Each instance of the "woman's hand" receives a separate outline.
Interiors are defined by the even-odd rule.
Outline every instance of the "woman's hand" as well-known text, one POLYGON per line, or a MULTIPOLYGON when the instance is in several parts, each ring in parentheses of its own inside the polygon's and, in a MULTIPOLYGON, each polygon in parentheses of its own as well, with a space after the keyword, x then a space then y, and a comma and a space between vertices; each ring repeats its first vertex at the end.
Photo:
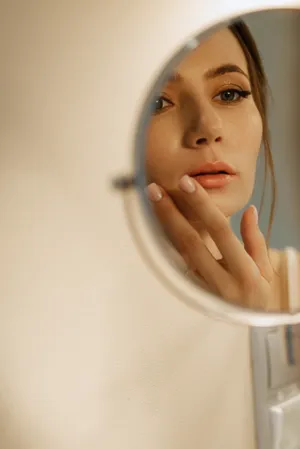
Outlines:
POLYGON ((267 309, 272 302, 274 273, 269 257, 266 243, 257 223, 257 213, 256 208, 252 206, 245 211, 241 223, 241 233, 244 245, 239 240, 232 230, 229 221, 212 201, 203 187, 186 175, 178 182, 184 200, 201 223, 202 228, 206 230, 215 243, 222 256, 220 261, 215 259, 205 245, 197 231, 177 208, 173 200, 162 188, 155 184, 151 184, 148 188, 148 194, 153 203, 155 212, 164 229, 175 247, 185 260, 193 271, 205 281, 208 289, 220 295, 225 299, 234 303, 239 303, 249 307, 267 309))

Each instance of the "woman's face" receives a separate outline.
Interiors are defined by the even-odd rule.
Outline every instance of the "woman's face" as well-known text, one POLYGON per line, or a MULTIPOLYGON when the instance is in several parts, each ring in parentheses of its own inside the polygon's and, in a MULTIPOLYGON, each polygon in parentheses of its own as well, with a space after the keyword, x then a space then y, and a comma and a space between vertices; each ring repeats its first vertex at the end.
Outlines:
POLYGON ((149 124, 147 147, 147 171, 149 183, 155 182, 176 195, 180 178, 185 174, 195 174, 203 171, 210 172, 220 168, 213 164, 212 168, 204 168, 206 163, 222 162, 229 165, 233 176, 202 174, 196 178, 205 188, 213 200, 226 216, 230 216, 245 206, 252 194, 255 179, 256 163, 262 139, 262 120, 251 93, 251 87, 245 55, 237 40, 228 28, 216 33, 188 55, 177 68, 176 74, 165 86, 160 98, 155 102, 155 112, 149 124))

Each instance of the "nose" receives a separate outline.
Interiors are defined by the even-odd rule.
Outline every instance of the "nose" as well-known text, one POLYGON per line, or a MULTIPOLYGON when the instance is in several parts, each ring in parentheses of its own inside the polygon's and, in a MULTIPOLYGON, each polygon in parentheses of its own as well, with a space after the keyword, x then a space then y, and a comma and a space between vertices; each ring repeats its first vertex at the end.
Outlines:
POLYGON ((198 149, 216 142, 222 142, 223 138, 223 134, 221 118, 218 113, 212 105, 206 105, 205 107, 199 108, 193 112, 193 116, 190 115, 186 129, 185 138, 185 145, 189 148, 198 149))

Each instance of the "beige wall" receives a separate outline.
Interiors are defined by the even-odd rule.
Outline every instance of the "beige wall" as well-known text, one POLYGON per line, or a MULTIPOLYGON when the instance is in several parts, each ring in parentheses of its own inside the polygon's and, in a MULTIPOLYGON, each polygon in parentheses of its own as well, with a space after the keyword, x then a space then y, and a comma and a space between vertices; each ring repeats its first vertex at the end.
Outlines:
POLYGON ((199 1, 120 2, 114 1, 103 4, 91 1, 57 2, 2 2, 1 43, 4 47, 1 76, 0 211, 0 385, 1 447, 8 449, 115 449, 119 448, 192 449, 254 449, 248 338, 248 329, 214 321, 192 311, 176 300, 154 277, 141 259, 128 230, 121 197, 110 190, 110 177, 132 168, 130 155, 133 125, 142 97, 155 71, 186 36, 197 31, 200 24, 207 25, 213 21, 217 11, 230 14, 239 7, 232 1, 201 6, 199 1))

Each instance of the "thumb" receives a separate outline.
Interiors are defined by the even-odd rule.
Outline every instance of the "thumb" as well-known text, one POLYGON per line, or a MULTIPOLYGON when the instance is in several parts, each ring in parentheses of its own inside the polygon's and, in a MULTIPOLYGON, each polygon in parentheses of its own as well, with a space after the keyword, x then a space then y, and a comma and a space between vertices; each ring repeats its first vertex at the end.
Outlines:
POLYGON ((258 267, 262 275, 267 281, 271 281, 273 272, 268 253, 268 249, 266 243, 263 233, 260 231, 258 223, 258 213, 256 207, 252 204, 244 213, 242 217, 240 230, 241 234, 244 244, 244 248, 254 261, 258 267))

